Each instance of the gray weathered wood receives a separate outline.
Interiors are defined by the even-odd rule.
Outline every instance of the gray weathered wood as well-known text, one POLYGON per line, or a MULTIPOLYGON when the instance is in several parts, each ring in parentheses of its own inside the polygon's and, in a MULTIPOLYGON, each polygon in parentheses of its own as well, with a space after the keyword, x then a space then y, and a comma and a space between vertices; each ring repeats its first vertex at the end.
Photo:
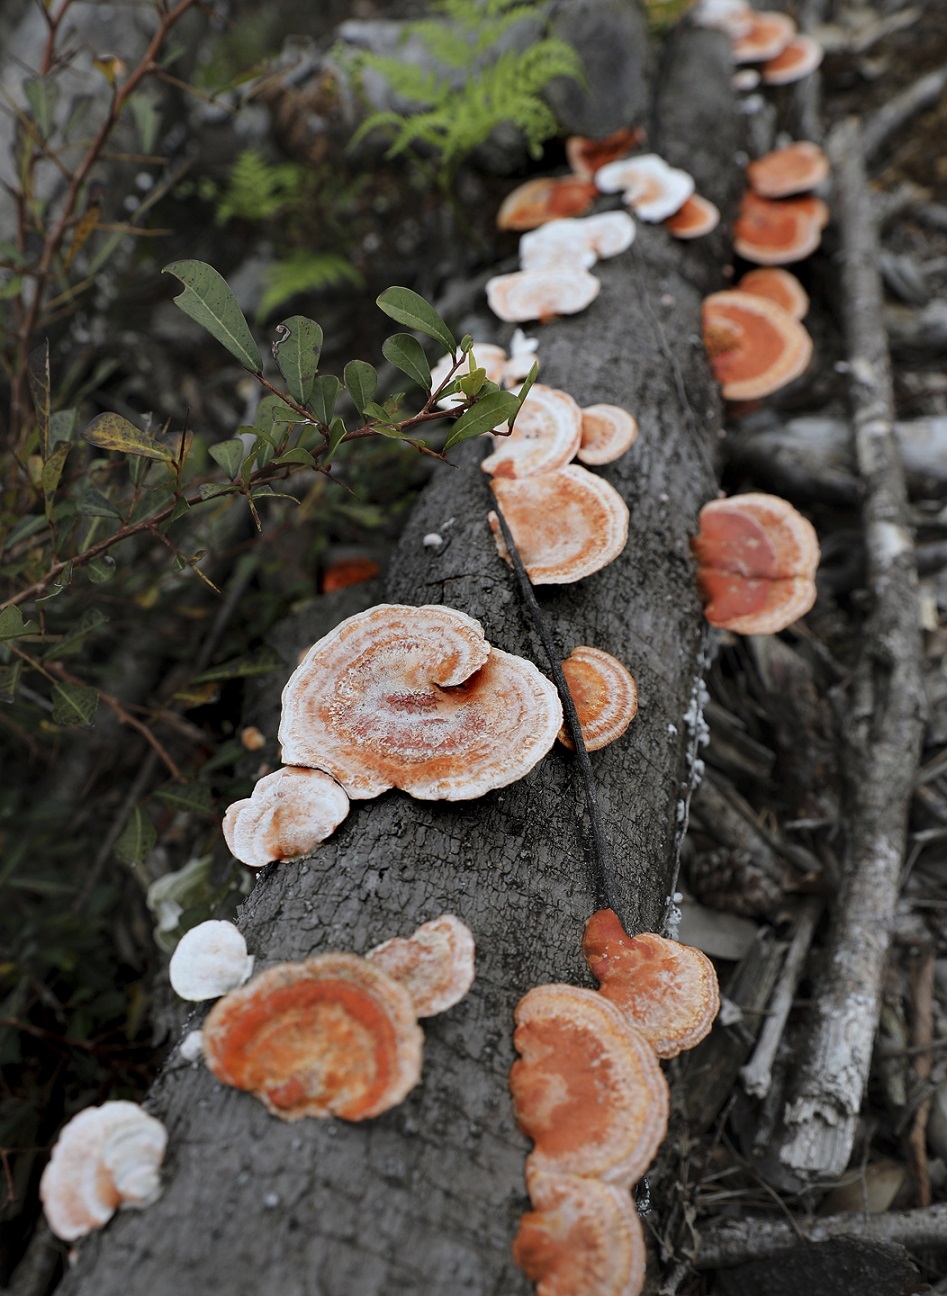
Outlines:
MULTIPOLYGON (((584 921, 598 902, 590 870, 581 794, 571 756, 559 749, 519 783, 471 803, 421 803, 394 792, 363 804, 312 859, 264 870, 240 918, 259 967, 331 948, 359 951, 447 910, 470 924, 478 939, 478 975, 471 993, 458 1007, 426 1024, 424 1079, 400 1108, 365 1124, 308 1121, 282 1125, 246 1094, 223 1088, 201 1067, 170 1063, 148 1104, 169 1124, 165 1196, 145 1213, 123 1215, 89 1243, 61 1289, 65 1296, 180 1296, 188 1292, 293 1296, 524 1295, 531 1286, 512 1264, 509 1247, 525 1202, 522 1165, 529 1145, 515 1128, 507 1086, 514 1004, 530 986, 548 981, 590 982, 578 949, 584 921)), ((583 316, 542 328, 543 377, 583 402, 613 401, 638 412, 642 435, 632 452, 602 473, 622 491, 632 509, 630 543, 616 563, 577 586, 539 591, 564 653, 581 641, 603 646, 627 662, 640 683, 641 711, 625 740, 594 756, 600 799, 630 928, 660 927, 676 870, 696 737, 696 694, 705 635, 688 546, 699 507, 715 492, 712 452, 719 430, 719 402, 699 340, 699 302, 719 274, 712 246, 680 248, 659 228, 639 231, 640 252, 601 265, 602 295, 583 316), (670 374, 665 348, 677 366, 679 382, 670 374)), ((483 449, 468 444, 455 456, 459 466, 439 469, 408 524, 390 573, 388 601, 445 603, 481 618, 491 643, 539 660, 506 567, 497 556, 484 519, 491 499, 477 461, 483 449), (439 551, 422 546, 423 535, 436 530, 447 541, 439 551)), ((730 108, 728 55, 719 35, 694 31, 680 41, 671 77, 691 87, 690 108, 676 110, 674 141, 702 155, 704 191, 724 207, 731 205, 737 121, 730 108)))

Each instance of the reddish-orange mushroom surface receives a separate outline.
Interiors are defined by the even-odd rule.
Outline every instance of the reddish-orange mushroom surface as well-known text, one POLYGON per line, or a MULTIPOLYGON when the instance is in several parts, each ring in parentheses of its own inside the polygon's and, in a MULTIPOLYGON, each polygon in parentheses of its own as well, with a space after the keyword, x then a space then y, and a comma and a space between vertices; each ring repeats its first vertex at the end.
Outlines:
POLYGON ((253 1093, 274 1114, 286 1120, 335 1116, 354 1121, 373 1117, 401 1102, 420 1077, 423 1036, 408 992, 380 968, 352 954, 328 953, 297 963, 275 965, 217 1002, 203 1026, 203 1050, 209 1069, 224 1083, 253 1093))
MULTIPOLYGON (((584 743, 588 751, 601 749, 621 737, 637 713, 638 698, 635 680, 621 662, 602 650, 583 645, 575 647, 561 666, 575 705, 584 743)), ((565 725, 559 734, 559 740, 570 749, 574 745, 565 725)))
POLYGON ((817 144, 807 141, 799 141, 780 149, 775 150, 752 162, 747 167, 747 178, 753 190, 760 196, 770 198, 781 198, 807 192, 815 188, 825 180, 829 173, 829 158, 817 144))
POLYGON ((719 993, 714 966, 701 951, 649 932, 630 937, 625 933, 616 914, 610 908, 593 913, 586 926, 582 949, 592 973, 600 983, 600 993, 623 1010, 661 1058, 670 1058, 698 1043, 709 1031, 719 1008, 719 993))
POLYGON ((666 1132, 669 1101, 667 1085, 652 1048, 618 1008, 595 991, 568 985, 543 985, 530 990, 516 1006, 514 1044, 520 1056, 511 1069, 510 1082, 519 1127, 536 1144, 527 1165, 538 1170, 597 1177, 606 1182, 630 1185, 644 1173, 666 1132))
POLYGON ((581 136, 571 136, 566 139, 565 147, 567 160, 574 175, 581 180, 591 181, 597 170, 609 163, 623 157, 640 145, 644 137, 642 127, 620 128, 604 138, 592 138, 581 136))
POLYGON ((598 189, 592 181, 567 176, 559 178, 544 177, 529 181, 513 190, 502 203, 497 216, 497 224, 500 229, 523 231, 533 229, 544 223, 558 218, 579 216, 588 211, 598 194, 598 189))
POLYGON ((822 230, 826 222, 827 209, 821 200, 810 197, 777 200, 764 198, 748 189, 743 197, 739 214, 734 226, 734 250, 747 260, 760 265, 786 265, 805 259, 819 247, 822 230))
POLYGON ((410 938, 393 938, 370 950, 366 957, 406 988, 418 1017, 433 1016, 445 1011, 460 1001, 467 993, 474 979, 474 938, 469 928, 454 915, 446 914, 421 925, 410 938))
POLYGON ((766 298, 776 303, 795 319, 801 321, 809 311, 809 297, 799 280, 790 271, 777 267, 760 267, 745 273, 735 286, 735 290, 766 298))
POLYGON ((727 400, 744 401, 757 399, 775 392, 804 373, 812 356, 812 339, 802 324, 771 299, 740 291, 727 290, 712 294, 704 300, 702 308, 704 341, 715 376, 720 383, 723 395, 727 400))

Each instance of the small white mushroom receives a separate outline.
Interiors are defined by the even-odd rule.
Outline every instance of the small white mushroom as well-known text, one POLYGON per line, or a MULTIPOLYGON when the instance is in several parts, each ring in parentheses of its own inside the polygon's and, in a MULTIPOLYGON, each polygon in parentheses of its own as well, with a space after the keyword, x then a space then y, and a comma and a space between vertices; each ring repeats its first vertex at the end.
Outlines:
POLYGON ((600 281, 586 270, 572 266, 557 270, 551 269, 519 272, 491 278, 486 285, 488 303, 491 309, 499 318, 512 322, 521 322, 536 319, 542 322, 560 315, 576 314, 586 307, 598 296, 601 286, 600 281))
POLYGON ((607 193, 621 192, 625 202, 642 221, 659 222, 673 215, 694 192, 694 179, 682 170, 672 167, 656 154, 644 154, 607 164, 596 173, 595 181, 600 190, 607 193))
POLYGON ((168 1136, 162 1123, 131 1102, 115 1101, 81 1111, 64 1126, 41 1179, 40 1195, 49 1226, 55 1235, 70 1242, 104 1225, 117 1208, 143 1208, 157 1199, 161 1190, 159 1174, 168 1136))
POLYGON ((336 781, 319 769, 288 766, 273 772, 258 780, 251 797, 236 802, 225 812, 222 829, 227 845, 235 857, 250 867, 259 868, 272 861, 286 860, 308 854, 331 834, 346 817, 349 810, 348 797, 336 781))
POLYGON ((194 1002, 217 998, 244 983, 250 977, 255 959, 248 954, 244 937, 234 924, 219 920, 209 920, 197 925, 186 933, 178 944, 170 961, 169 972, 172 987, 180 997, 194 1002))

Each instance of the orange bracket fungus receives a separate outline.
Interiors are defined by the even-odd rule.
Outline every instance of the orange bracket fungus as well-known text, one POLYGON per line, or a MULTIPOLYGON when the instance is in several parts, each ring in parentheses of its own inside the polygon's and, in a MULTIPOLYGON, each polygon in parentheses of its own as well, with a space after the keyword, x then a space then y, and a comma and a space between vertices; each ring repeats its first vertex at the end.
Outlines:
POLYGON ((465 997, 473 981, 475 973, 474 955, 475 949, 473 934, 467 926, 452 914, 445 914, 420 926, 409 939, 393 938, 373 948, 365 957, 405 987, 410 997, 417 1017, 424 1018, 444 1012, 465 997))
POLYGON ((682 240, 689 240, 704 236, 716 229, 720 221, 720 210, 709 200, 695 193, 690 196, 677 211, 665 220, 664 225, 673 236, 682 240))
POLYGON ((797 33, 788 43, 778 55, 765 61, 762 68, 762 77, 764 84, 774 86, 789 84, 800 80, 814 71, 821 65, 823 58, 823 51, 821 46, 809 36, 797 33))
POLYGON ((279 733, 285 759, 328 771, 353 798, 365 799, 396 786, 421 799, 470 799, 513 782, 526 775, 551 747, 563 719, 557 691, 531 662, 490 646, 478 621, 443 605, 415 607, 382 604, 343 621, 310 649, 283 690, 283 715, 279 733))
POLYGON ((821 555, 813 526, 785 500, 765 494, 750 493, 709 502, 700 512, 698 536, 690 543, 698 564, 697 582, 704 605, 704 615, 710 624, 744 634, 771 634, 786 627, 810 609, 816 598, 815 574, 821 555))
POLYGON ((598 296, 601 285, 596 277, 580 266, 565 266, 559 269, 526 270, 493 277, 487 281, 486 290, 489 308, 501 319, 510 322, 523 322, 534 319, 543 322, 561 315, 575 314, 583 310, 598 296))
POLYGON ((737 401, 753 400, 773 393, 803 374, 812 356, 812 339, 802 324, 770 299, 740 291, 726 290, 709 295, 702 304, 703 337, 713 370, 726 399, 737 401))
POLYGON ((799 280, 790 271, 777 267, 760 267, 747 272, 735 285, 735 290, 767 298, 783 308, 795 319, 801 321, 809 311, 809 297, 799 280))
POLYGON ((526 477, 563 467, 576 455, 582 438, 583 414, 576 402, 567 393, 539 384, 534 383, 520 409, 511 433, 495 438, 495 450, 481 462, 481 469, 488 474, 500 477, 526 477))
POLYGON ((244 936, 233 923, 220 920, 208 920, 188 930, 176 946, 169 965, 169 976, 172 987, 181 998, 193 1001, 201 1001, 220 996, 244 983, 252 973, 254 958, 248 954, 244 936))
POLYGON ((511 191, 501 205, 497 217, 497 227, 503 230, 524 231, 533 229, 551 220, 584 215, 598 196, 597 186, 591 181, 572 176, 559 178, 543 177, 530 180, 511 191))
POLYGON ((536 986, 522 998, 516 1008, 514 1044, 520 1056, 511 1069, 510 1083, 518 1125, 535 1144, 526 1164, 531 1169, 599 1178, 607 1183, 630 1185, 642 1176, 667 1131, 669 1091, 653 1048, 612 1002, 593 990, 562 984, 536 986))
POLYGON ((828 210, 822 200, 811 196, 778 200, 764 198, 748 189, 743 197, 739 214, 734 225, 734 250, 747 260, 760 265, 786 265, 805 259, 820 246, 822 230, 827 222, 828 210))
POLYGON ((742 32, 731 39, 731 53, 735 63, 761 62, 776 58, 796 34, 796 23, 788 15, 774 11, 751 10, 749 23, 742 32))
POLYGON ((626 1189, 575 1175, 557 1174, 531 1169, 527 1175, 527 1189, 534 1209, 523 1216, 513 1246, 514 1261, 537 1286, 537 1296, 636 1296, 643 1288, 647 1254, 642 1227, 632 1197, 626 1189))
POLYGON ((593 975, 600 983, 600 993, 623 1011, 650 1044, 659 1058, 670 1058, 694 1046, 708 1034, 719 1009, 719 991, 714 966, 701 951, 649 932, 629 937, 611 908, 595 912, 586 925, 582 949, 593 975))
POLYGON ((755 193, 765 198, 781 198, 807 192, 815 188, 825 180, 829 173, 829 158, 817 144, 807 141, 800 141, 769 153, 747 165, 747 178, 755 193))
POLYGON ((408 991, 374 963, 352 954, 328 953, 299 962, 274 965, 216 1003, 203 1026, 203 1050, 208 1067, 221 1082, 252 1093, 275 1115, 285 1120, 335 1116, 354 1122, 373 1117, 400 1103, 420 1079, 423 1038, 408 991))
POLYGON ((647 222, 661 222, 673 215, 694 192, 694 182, 691 176, 682 170, 672 167, 656 154, 645 154, 607 164, 596 173, 595 181, 601 191, 607 193, 620 192, 626 205, 630 206, 639 218, 647 222))
POLYGON ((638 424, 634 417, 621 407, 605 403, 582 408, 581 441, 577 457, 583 464, 598 465, 614 461, 629 449, 638 436, 638 424))
POLYGON ((78 1112, 62 1129, 40 1183, 40 1196, 51 1231, 63 1240, 73 1241, 104 1225, 119 1208, 144 1208, 156 1200, 161 1190, 159 1174, 167 1142, 167 1132, 163 1124, 130 1101, 113 1101, 78 1112))
POLYGON ((349 798, 337 781, 319 769, 295 767, 291 765, 265 776, 257 782, 250 797, 232 804, 224 815, 222 830, 229 849, 236 858, 251 867, 262 867, 270 862, 289 859, 307 854, 328 837, 347 816, 349 809, 349 798))
MULTIPOLYGON (((637 712, 638 700, 636 682, 621 662, 602 650, 586 646, 576 646, 561 666, 573 699, 587 751, 598 750, 617 740, 626 730, 637 712)), ((564 726, 558 734, 559 741, 571 749, 574 743, 564 726)))
POLYGON ((574 175, 581 180, 592 180, 596 171, 611 162, 625 156, 642 142, 643 132, 640 127, 620 128, 606 137, 598 139, 581 136, 571 136, 566 139, 565 148, 567 161, 574 175))
MULTIPOLYGON (((607 482, 575 464, 523 479, 495 480, 491 484, 532 584, 564 584, 582 579, 604 567, 621 553, 627 541, 629 512, 619 493, 607 482)), ((509 561, 495 513, 488 515, 500 555, 509 561)))

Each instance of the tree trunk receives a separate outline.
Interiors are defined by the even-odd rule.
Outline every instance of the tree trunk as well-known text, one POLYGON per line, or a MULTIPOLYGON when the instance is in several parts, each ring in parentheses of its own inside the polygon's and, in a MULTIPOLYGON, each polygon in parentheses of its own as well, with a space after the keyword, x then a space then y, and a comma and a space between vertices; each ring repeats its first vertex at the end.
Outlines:
MULTIPOLYGON (((526 1201, 522 1170, 529 1143, 515 1127, 508 1089, 514 1004, 531 986, 551 980, 590 984, 579 949, 583 923, 600 902, 592 870, 583 799, 573 756, 558 746, 526 779, 471 803, 424 803, 395 792, 355 805, 347 822, 309 860, 264 869, 239 921, 260 967, 329 950, 362 951, 443 912, 454 912, 473 929, 478 943, 477 981, 462 1004, 427 1023, 423 1080, 398 1109, 362 1124, 309 1120, 284 1125, 247 1094, 221 1086, 203 1066, 170 1062, 147 1104, 170 1128, 164 1196, 146 1212, 123 1214, 87 1243, 61 1290, 64 1296, 181 1296, 186 1293, 370 1296, 526 1294, 531 1286, 513 1265, 509 1248, 526 1201)), ((662 228, 640 227, 633 251, 597 267, 602 294, 583 315, 539 329, 544 381, 567 390, 582 404, 610 401, 634 410, 642 428, 635 448, 603 472, 631 506, 630 543, 615 563, 578 585, 537 591, 563 655, 580 642, 603 647, 626 662, 640 685, 640 712, 626 738, 594 756, 599 798, 629 929, 660 929, 675 880, 696 751, 704 628, 688 545, 699 507, 715 493, 713 456, 720 423, 719 399, 700 343, 699 300, 718 283, 726 240, 719 234, 695 244, 676 244, 662 228)), ((546 664, 484 520, 492 501, 478 443, 451 455, 459 466, 438 469, 405 530, 385 594, 388 602, 445 603, 481 619, 490 643, 546 664), (421 544, 428 531, 447 541, 437 551, 421 544)), ((734 195, 738 121, 730 100, 727 43, 717 34, 690 30, 675 38, 655 96, 661 153, 697 173, 698 189, 729 211, 734 195)))

